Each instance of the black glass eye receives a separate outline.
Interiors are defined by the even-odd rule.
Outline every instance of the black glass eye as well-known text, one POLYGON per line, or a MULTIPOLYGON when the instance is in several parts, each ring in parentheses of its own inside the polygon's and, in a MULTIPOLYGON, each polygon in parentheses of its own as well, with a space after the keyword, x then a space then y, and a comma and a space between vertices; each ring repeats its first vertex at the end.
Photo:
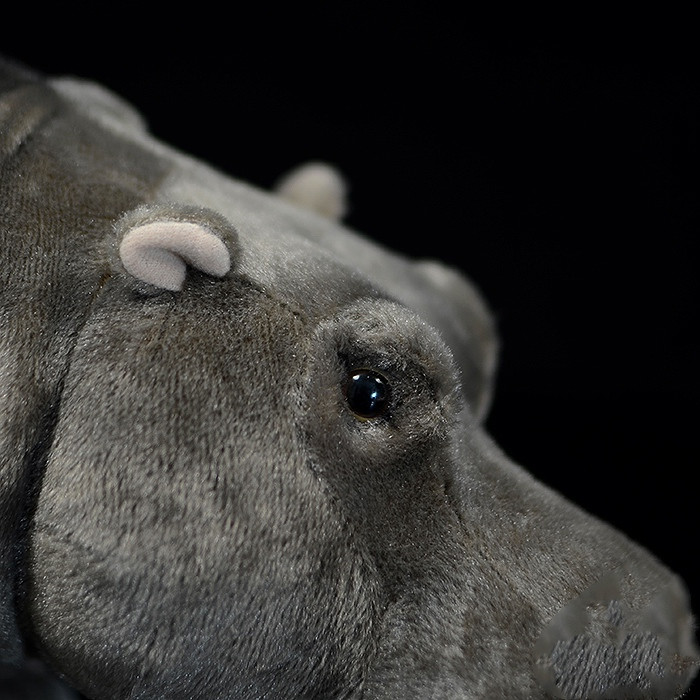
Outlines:
POLYGON ((361 369, 353 370, 349 378, 346 393, 347 402, 351 410, 359 417, 369 419, 378 417, 386 412, 389 402, 389 386, 387 381, 382 375, 372 370, 361 369))

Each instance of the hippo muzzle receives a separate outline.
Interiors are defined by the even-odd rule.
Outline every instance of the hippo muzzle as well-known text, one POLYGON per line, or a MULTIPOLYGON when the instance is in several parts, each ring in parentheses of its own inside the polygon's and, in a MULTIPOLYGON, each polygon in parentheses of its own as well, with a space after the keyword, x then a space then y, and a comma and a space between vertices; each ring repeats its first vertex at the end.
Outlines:
POLYGON ((21 68, 0 62, 0 202, 3 210, 0 358, 0 684, 38 658, 64 687, 94 699, 208 698, 213 699, 311 698, 488 700, 509 699, 676 698, 690 685, 699 663, 688 596, 681 581, 647 551, 535 480, 492 442, 481 424, 491 401, 497 346, 492 318, 478 291, 462 274, 438 262, 408 260, 341 226, 342 183, 333 170, 317 164, 294 172, 271 194, 234 180, 153 140, 132 108, 101 88, 72 80, 47 80, 21 68))

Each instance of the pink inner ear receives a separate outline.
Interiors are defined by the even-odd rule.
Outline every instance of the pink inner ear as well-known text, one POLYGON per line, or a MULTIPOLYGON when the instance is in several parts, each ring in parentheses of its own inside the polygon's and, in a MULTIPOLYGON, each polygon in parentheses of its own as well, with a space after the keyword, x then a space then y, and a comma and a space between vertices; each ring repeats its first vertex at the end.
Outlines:
POLYGON ((230 268, 230 257, 228 249, 222 240, 204 226, 191 222, 169 221, 157 221, 135 227, 124 236, 119 249, 121 260, 126 270, 132 275, 140 280, 164 289, 179 291, 183 286, 187 264, 207 274, 220 277, 226 274, 230 268))

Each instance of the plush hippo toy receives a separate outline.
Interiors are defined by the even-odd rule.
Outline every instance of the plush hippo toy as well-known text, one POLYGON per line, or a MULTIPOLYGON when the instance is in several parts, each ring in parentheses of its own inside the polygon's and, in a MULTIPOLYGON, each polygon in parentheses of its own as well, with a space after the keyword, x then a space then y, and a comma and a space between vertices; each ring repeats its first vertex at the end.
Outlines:
POLYGON ((268 193, 232 179, 152 139, 136 111, 105 89, 74 79, 48 79, 4 61, 0 75, 0 698, 37 698, 257 700, 268 699, 440 700, 674 698, 686 691, 699 665, 688 598, 682 582, 646 551, 535 480, 499 450, 482 428, 491 397, 497 347, 492 318, 479 293, 462 274, 436 261, 411 261, 342 226, 344 183, 333 169, 319 163, 300 167, 268 193))

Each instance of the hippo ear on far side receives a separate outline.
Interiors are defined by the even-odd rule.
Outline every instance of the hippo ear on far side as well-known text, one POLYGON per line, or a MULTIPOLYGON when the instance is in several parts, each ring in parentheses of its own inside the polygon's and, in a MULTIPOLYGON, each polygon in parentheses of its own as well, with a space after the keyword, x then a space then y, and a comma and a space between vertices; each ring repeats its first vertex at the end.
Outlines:
POLYGON ((335 221, 341 220, 347 212, 347 186, 343 177, 333 166, 319 162, 311 162, 299 166, 280 179, 274 190, 280 197, 335 221))

